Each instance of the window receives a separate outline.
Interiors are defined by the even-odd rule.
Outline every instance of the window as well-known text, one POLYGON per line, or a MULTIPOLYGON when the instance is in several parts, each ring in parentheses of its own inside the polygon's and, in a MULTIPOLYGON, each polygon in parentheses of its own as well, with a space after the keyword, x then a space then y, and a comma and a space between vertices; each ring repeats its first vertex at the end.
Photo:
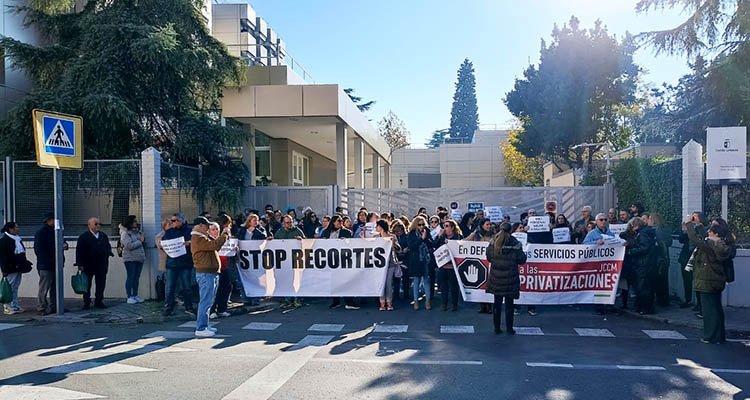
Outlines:
POLYGON ((255 130, 255 167, 256 185, 261 186, 267 186, 272 182, 271 167, 271 138, 259 130, 255 130))
POLYGON ((309 157, 304 156, 301 154, 293 151, 292 154, 293 159, 292 162, 292 167, 293 177, 292 182, 294 186, 304 186, 308 185, 309 181, 309 175, 310 161, 309 157))

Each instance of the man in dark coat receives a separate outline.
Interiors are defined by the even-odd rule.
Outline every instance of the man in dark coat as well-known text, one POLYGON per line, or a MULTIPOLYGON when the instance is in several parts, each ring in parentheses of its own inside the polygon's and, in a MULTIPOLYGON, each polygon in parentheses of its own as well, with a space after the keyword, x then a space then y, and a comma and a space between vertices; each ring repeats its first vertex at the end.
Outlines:
POLYGON ((43 221, 44 225, 36 232, 34 240, 34 249, 37 260, 37 268, 39 276, 38 303, 38 313, 44 315, 50 314, 56 312, 56 277, 55 242, 54 213, 45 213, 43 221))
POLYGON ((86 310, 90 308, 91 298, 91 291, 92 281, 96 284, 95 297, 95 307, 104 309, 108 307, 103 303, 109 257, 114 256, 108 236, 103 232, 100 231, 100 223, 97 217, 93 217, 88 220, 88 230, 78 237, 76 251, 76 264, 80 270, 84 272, 88 278, 89 284, 89 290, 83 295, 84 305, 83 309, 86 310))
POLYGON ((166 262, 166 278, 165 305, 162 313, 165 317, 173 314, 176 303, 175 297, 178 284, 179 283, 182 300, 187 314, 194 316, 195 312, 192 303, 193 298, 191 289, 193 280, 192 278, 193 262, 192 256, 189 248, 191 236, 191 229, 186 222, 185 217, 182 213, 174 213, 170 219, 171 228, 167 230, 162 238, 162 241, 174 239, 181 237, 185 240, 185 245, 187 249, 186 253, 180 256, 173 258, 168 256, 166 262))

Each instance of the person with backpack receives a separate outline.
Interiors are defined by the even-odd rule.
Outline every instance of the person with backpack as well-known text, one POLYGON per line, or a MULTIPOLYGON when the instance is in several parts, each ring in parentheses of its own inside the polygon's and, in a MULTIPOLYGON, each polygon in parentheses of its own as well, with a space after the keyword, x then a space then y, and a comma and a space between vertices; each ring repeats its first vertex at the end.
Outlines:
POLYGON ((123 258, 127 274, 125 283, 127 299, 127 304, 136 304, 145 302, 138 295, 138 290, 140 277, 145 259, 145 248, 144 250, 145 236, 141 231, 135 215, 128 215, 119 227, 120 233, 120 238, 117 244, 117 252, 119 256, 123 258))
POLYGON ((0 238, 0 269, 3 279, 9 282, 12 293, 11 300, 4 305, 4 314, 9 315, 25 312, 20 306, 18 300, 18 290, 21 284, 23 273, 27 273, 31 271, 32 264, 26 259, 26 250, 19 235, 20 229, 15 222, 7 222, 2 228, 2 235, 0 238))

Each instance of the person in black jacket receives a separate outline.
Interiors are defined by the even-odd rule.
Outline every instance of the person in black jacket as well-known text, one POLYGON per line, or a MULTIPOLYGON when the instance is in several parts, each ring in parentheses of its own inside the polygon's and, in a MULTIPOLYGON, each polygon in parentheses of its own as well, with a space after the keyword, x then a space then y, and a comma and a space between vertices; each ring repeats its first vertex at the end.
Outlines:
MULTIPOLYGON (((459 287, 452 262, 444 265, 438 266, 439 270, 437 274, 442 295, 442 311, 448 311, 449 293, 453 312, 458 310, 459 287)), ((448 240, 460 240, 463 238, 462 233, 456 222, 453 219, 443 222, 443 232, 436 239, 434 245, 435 249, 447 244, 448 240)))
MULTIPOLYGON (((37 268, 39 276, 38 303, 38 313, 42 315, 47 315, 56 312, 56 269, 54 215, 53 213, 46 213, 43 221, 44 225, 36 232, 34 242, 34 249, 37 261, 37 268)), ((64 249, 67 250, 67 243, 63 242, 64 249)))
POLYGON ((108 236, 103 232, 100 231, 100 223, 97 217, 93 217, 88 220, 88 230, 78 237, 76 251, 76 264, 80 270, 84 272, 88 278, 89 283, 87 292, 83 295, 84 305, 83 309, 86 310, 90 308, 91 298, 91 291, 92 281, 96 284, 95 299, 94 307, 103 309, 108 307, 103 303, 109 257, 114 256, 108 236))
POLYGON ((486 256, 491 265, 489 281, 485 291, 494 295, 493 319, 495 334, 502 334, 501 323, 501 313, 503 302, 505 303, 506 330, 509 335, 515 334, 513 327, 514 311, 513 302, 520 297, 520 275, 518 267, 526 262, 527 258, 520 242, 511 235, 511 225, 504 223, 499 227, 499 231, 495 236, 486 249, 486 256))
POLYGON ((408 263, 408 271, 412 281, 412 287, 414 302, 414 310, 419 310, 419 291, 421 283, 425 293, 425 309, 430 311, 431 307, 430 298, 431 300, 429 271, 432 251, 432 239, 430 234, 426 228, 427 222, 425 218, 421 216, 417 216, 411 222, 407 238, 407 242, 409 250, 408 263))
POLYGON ((639 217, 634 217, 629 224, 629 228, 636 233, 634 240, 626 245, 626 257, 632 257, 632 262, 636 283, 635 287, 636 291, 636 311, 642 314, 654 314, 654 284, 652 280, 653 271, 656 267, 656 237, 654 229, 647 226, 645 222, 639 217))
POLYGON ((2 276, 8 280, 11 286, 12 292, 12 299, 10 303, 4 304, 4 313, 10 315, 20 313, 24 311, 20 306, 18 300, 18 290, 20 286, 23 273, 31 272, 31 263, 26 259, 25 248, 19 235, 20 231, 18 225, 14 222, 7 222, 2 228, 2 234, 0 238, 0 269, 2 276))
POLYGON ((165 316, 173 315, 176 302, 175 297, 177 285, 179 282, 181 297, 187 314, 194 316, 195 310, 192 305, 193 298, 191 289, 192 283, 193 259, 189 250, 191 235, 191 229, 188 225, 182 213, 176 213, 171 216, 170 221, 171 227, 167 229, 161 241, 176 239, 182 237, 185 242, 185 246, 188 248, 185 254, 174 258, 167 256, 166 265, 166 277, 165 304, 162 313, 165 316))
MULTIPOLYGON (((341 217, 335 214, 331 219, 327 228, 321 233, 321 239, 349 239, 353 237, 352 231, 349 230, 343 227, 343 222, 341 217)), ((351 297, 344 297, 345 308, 349 310, 356 310, 360 308, 356 301, 356 299, 351 297)), ((335 296, 328 308, 332 309, 340 307, 340 298, 335 296)))

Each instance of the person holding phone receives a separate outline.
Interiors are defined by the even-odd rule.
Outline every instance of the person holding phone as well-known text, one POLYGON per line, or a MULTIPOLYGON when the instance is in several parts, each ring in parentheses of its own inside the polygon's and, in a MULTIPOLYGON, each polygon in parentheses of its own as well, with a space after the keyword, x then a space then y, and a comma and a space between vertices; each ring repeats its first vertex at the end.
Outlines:
POLYGON ((430 279, 429 272, 430 256, 432 239, 426 227, 427 223, 425 218, 420 215, 414 218, 411 222, 407 239, 409 251, 409 258, 408 269, 412 282, 412 287, 414 302, 413 307, 415 311, 419 309, 419 297, 420 285, 425 293, 425 309, 430 311, 431 307, 430 279))

